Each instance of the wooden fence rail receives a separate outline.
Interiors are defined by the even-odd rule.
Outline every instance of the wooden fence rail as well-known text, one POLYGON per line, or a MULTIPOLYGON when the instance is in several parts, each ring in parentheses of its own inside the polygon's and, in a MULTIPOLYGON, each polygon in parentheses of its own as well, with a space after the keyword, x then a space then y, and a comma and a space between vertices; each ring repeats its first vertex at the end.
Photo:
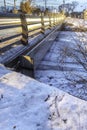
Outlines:
POLYGON ((49 17, 45 16, 41 15, 42 16, 32 16, 21 14, 22 15, 17 14, 19 15, 11 14, 2 14, 1 12, 0 17, 0 50, 7 47, 8 46, 16 44, 23 43, 24 45, 28 44, 29 40, 29 37, 33 37, 41 33, 46 33, 44 32, 48 29, 52 29, 55 26, 59 24, 64 18, 64 15, 60 14, 56 14, 55 16, 47 16, 49 17))

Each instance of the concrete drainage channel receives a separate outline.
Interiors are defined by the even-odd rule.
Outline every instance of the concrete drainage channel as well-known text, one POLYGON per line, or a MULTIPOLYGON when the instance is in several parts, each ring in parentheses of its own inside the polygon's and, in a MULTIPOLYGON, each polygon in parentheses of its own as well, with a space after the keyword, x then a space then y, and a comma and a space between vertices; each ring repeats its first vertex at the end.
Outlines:
POLYGON ((55 29, 47 36, 39 43, 30 51, 25 55, 21 56, 20 59, 20 66, 21 70, 20 68, 21 73, 22 73, 28 76, 34 77, 35 73, 35 71, 38 67, 42 59, 43 59, 47 52, 50 48, 52 46, 53 42, 56 38, 60 31, 59 31, 61 27, 62 26, 59 26, 55 29))
POLYGON ((31 49, 26 51, 15 59, 10 62, 9 64, 9 62, 5 65, 8 67, 12 68, 14 70, 23 74, 34 78, 35 72, 44 56, 45 56, 48 50, 49 50, 57 36, 58 36, 60 31, 62 27, 62 25, 60 25, 55 28, 49 33, 39 42, 32 47, 31 49))

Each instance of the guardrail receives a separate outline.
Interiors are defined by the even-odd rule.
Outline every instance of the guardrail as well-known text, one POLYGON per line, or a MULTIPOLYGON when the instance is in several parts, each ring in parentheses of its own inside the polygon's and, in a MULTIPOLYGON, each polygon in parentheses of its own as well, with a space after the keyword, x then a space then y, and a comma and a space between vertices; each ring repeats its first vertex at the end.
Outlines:
POLYGON ((8 46, 9 47, 10 45, 22 43, 25 45, 29 43, 29 37, 33 37, 39 34, 40 33, 46 33, 44 32, 48 29, 54 28, 53 27, 60 23, 63 18, 64 20, 64 15, 60 14, 55 14, 55 16, 42 16, 44 15, 38 16, 31 16, 22 14, 18 15, 12 14, 2 14, 1 12, 0 17, 0 50, 2 50, 8 46))
POLYGON ((37 67, 44 56, 51 46, 52 44, 59 32, 58 30, 61 30, 62 24, 65 18, 65 16, 61 14, 56 14, 53 16, 44 16, 42 13, 41 16, 32 16, 21 14, 19 15, 18 13, 17 15, 13 14, 0 14, 0 63, 6 65, 4 66, 15 68, 17 71, 17 68, 22 68, 20 71, 25 74, 25 71, 28 67, 27 74, 29 71, 29 75, 34 75, 34 72, 37 67))

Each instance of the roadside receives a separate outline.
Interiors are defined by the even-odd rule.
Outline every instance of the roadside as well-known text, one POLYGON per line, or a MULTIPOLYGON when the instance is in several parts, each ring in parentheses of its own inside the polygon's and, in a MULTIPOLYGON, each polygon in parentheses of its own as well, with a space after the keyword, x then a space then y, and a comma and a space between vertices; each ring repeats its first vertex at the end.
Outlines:
POLYGON ((76 84, 67 79, 77 80, 78 78, 78 76, 85 77, 87 76, 87 73, 80 64, 76 61, 74 57, 70 56, 71 52, 73 51, 74 54, 74 50, 75 48, 76 50, 78 42, 80 44, 86 44, 87 38, 87 32, 79 29, 82 29, 79 27, 83 27, 83 29, 85 29, 87 28, 86 21, 81 20, 77 19, 72 19, 68 18, 65 22, 66 26, 65 26, 64 30, 61 31, 59 36, 56 39, 56 40, 51 48, 43 60, 35 73, 36 79, 51 86, 55 86, 55 87, 60 89, 66 92, 67 92, 72 95, 82 99, 87 100, 87 89, 86 85, 83 84, 85 83, 79 84, 81 83, 76 84), (83 25, 84 23, 85 21, 85 25, 83 25))

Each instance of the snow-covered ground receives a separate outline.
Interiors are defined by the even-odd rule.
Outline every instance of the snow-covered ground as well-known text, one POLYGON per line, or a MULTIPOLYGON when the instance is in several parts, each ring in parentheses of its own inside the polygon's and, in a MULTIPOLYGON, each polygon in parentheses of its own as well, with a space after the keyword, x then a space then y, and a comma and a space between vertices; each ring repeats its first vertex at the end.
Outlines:
POLYGON ((87 31, 87 20, 74 18, 69 17, 65 20, 65 25, 66 23, 67 27, 71 26, 72 29, 78 28, 77 29, 78 32, 78 29, 81 30, 87 31))
POLYGON ((63 47, 66 54, 67 50, 66 46, 70 47, 74 47, 76 45, 76 41, 78 41, 78 35, 82 36, 82 33, 78 32, 74 33, 74 32, 67 31, 66 33, 62 31, 60 34, 60 39, 58 36, 57 38, 50 50, 40 65, 38 70, 36 72, 36 79, 42 82, 39 82, 31 78, 15 72, 5 68, 4 66, 0 65, 0 130, 87 130, 87 100, 87 89, 80 85, 72 86, 65 77, 68 73, 69 74, 69 76, 72 69, 75 74, 77 73, 82 75, 86 75, 86 74, 82 67, 76 63, 76 62, 73 58, 69 57, 67 57, 63 52, 62 53, 63 47), (78 98, 74 97, 75 96, 76 96, 86 100, 82 100, 78 98), (67 93, 74 95, 74 96, 72 96, 67 93), (69 93, 63 92, 65 91, 69 93), (74 38, 75 40, 72 39, 74 38), (45 83, 40 83, 43 82, 45 83))
MULTIPOLYGON (((80 84, 76 84, 72 82, 69 82, 71 81, 66 79, 69 77, 74 80, 78 80, 77 79, 79 76, 87 78, 87 73, 79 63, 77 63, 74 57, 70 56, 71 51, 77 48, 77 44, 86 44, 87 46, 87 32, 79 32, 65 31, 61 31, 59 36, 58 36, 56 40, 53 44, 53 45, 41 63, 38 69, 36 70, 35 75, 36 79, 51 86, 55 86, 55 87, 67 92, 72 95, 78 97, 82 99, 87 100, 87 85, 80 84), (68 57, 67 55, 68 53, 68 57)), ((66 21, 67 25, 73 24, 73 27, 76 28, 81 28, 79 27, 83 26, 83 20, 73 19, 72 18, 70 22, 70 18, 69 17, 66 21)), ((72 29, 72 26, 71 27, 72 29)))
POLYGON ((54 87, 51 87, 45 84, 39 82, 31 78, 25 76, 21 74, 8 70, 2 66, 0 65, 0 113, 0 130, 87 130, 87 114, 86 116, 87 110, 87 102, 74 97, 54 87))

